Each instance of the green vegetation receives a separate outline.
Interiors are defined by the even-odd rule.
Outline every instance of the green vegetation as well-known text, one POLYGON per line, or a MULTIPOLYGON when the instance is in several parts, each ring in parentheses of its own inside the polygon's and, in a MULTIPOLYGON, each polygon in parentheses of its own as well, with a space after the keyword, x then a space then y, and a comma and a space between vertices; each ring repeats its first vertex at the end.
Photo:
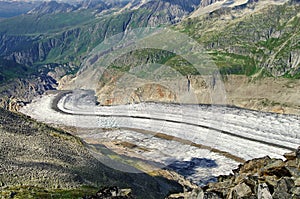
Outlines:
MULTIPOLYGON (((228 21, 220 20, 224 13, 218 11, 208 16, 204 16, 193 19, 187 19, 174 28, 190 35, 206 48, 211 58, 219 69, 222 75, 228 75, 233 74, 251 76, 255 76, 255 78, 262 78, 266 76, 280 76, 286 78, 299 78, 299 65, 295 66, 291 60, 298 56, 300 52, 300 17, 296 14, 300 12, 300 6, 286 4, 284 5, 271 5, 259 11, 242 16, 233 17, 228 21)), ((115 63, 112 68, 125 72, 141 63, 155 63, 167 65, 184 75, 193 74, 198 74, 198 72, 192 65, 182 58, 174 55, 170 56, 167 52, 144 50, 139 50, 141 51, 126 55, 127 61, 115 63), (165 57, 149 61, 149 58, 166 53, 165 57)), ((146 76, 146 73, 140 76, 146 76)))
POLYGON ((256 65, 254 59, 247 56, 230 53, 214 51, 215 52, 210 53, 210 56, 211 54, 213 60, 220 70, 220 73, 224 75, 231 74, 237 74, 250 76, 256 74, 259 70, 259 69, 256 65))
POLYGON ((3 199, 7 198, 24 199, 22 198, 39 199, 41 198, 46 199, 74 199, 78 198, 79 199, 85 196, 95 194, 98 190, 98 189, 94 187, 84 186, 74 189, 46 189, 38 187, 22 186, 20 187, 12 187, 1 190, 0 189, 0 194, 3 199))
POLYGON ((5 32, 5 34, 14 35, 20 35, 37 36, 40 34, 44 34, 55 33, 63 31, 69 29, 74 29, 74 27, 79 27, 87 23, 95 20, 95 19, 92 13, 87 11, 80 11, 82 12, 77 12, 61 13, 55 14, 37 15, 33 14, 23 15, 1 21, 0 26, 0 32, 5 32))
POLYGON ((134 68, 146 64, 154 64, 144 68, 135 73, 138 77, 145 78, 149 77, 153 72, 161 67, 169 67, 178 73, 184 76, 187 75, 196 75, 200 72, 190 63, 182 57, 171 52, 157 49, 141 49, 129 53, 115 60, 113 64, 108 69, 114 69, 118 71, 125 72, 129 72, 132 68, 135 72, 134 68))
POLYGON ((209 52, 222 74, 243 74, 249 76, 255 75, 263 69, 265 74, 271 74, 274 76, 280 76, 290 78, 299 78, 299 66, 293 65, 293 60, 300 52, 300 18, 298 14, 300 11, 300 5, 294 5, 286 4, 284 5, 270 5, 258 11, 248 14, 240 16, 238 12, 233 12, 231 19, 222 19, 224 14, 220 11, 213 12, 212 14, 192 19, 187 19, 175 28, 188 34, 201 43, 209 52))
POLYGON ((24 78, 29 77, 27 76, 36 72, 37 71, 29 67, 26 67, 20 64, 15 63, 15 62, 2 59, 0 59, 0 85, 1 85, 13 79, 18 78, 24 78))

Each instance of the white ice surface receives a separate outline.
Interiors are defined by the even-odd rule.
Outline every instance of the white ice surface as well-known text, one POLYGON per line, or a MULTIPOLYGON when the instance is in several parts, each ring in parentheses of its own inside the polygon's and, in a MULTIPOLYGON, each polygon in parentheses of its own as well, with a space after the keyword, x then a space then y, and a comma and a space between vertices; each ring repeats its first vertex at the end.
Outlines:
MULTIPOLYGON (((77 114, 75 115, 67 114, 53 110, 51 107, 52 102, 56 95, 51 94, 43 96, 34 100, 32 103, 21 109, 22 112, 42 122, 60 124, 83 128, 125 128, 142 129, 154 132, 166 134, 225 151, 246 160, 261 157, 268 155, 275 158, 282 158, 282 154, 289 151, 288 149, 271 145, 276 144, 287 147, 296 148, 300 145, 300 130, 299 116, 273 114, 234 108, 216 106, 188 105, 146 103, 105 107, 98 107, 91 105, 85 101, 72 103, 72 96, 67 95, 60 100, 58 104, 59 109, 67 113, 77 114), (217 130, 221 130, 229 132, 231 134, 225 134, 217 130), (196 125, 201 125, 214 128, 213 129, 205 128, 196 125), (260 140, 271 144, 261 143, 260 140), (109 117, 103 117, 99 115, 106 115, 109 117), (233 135, 243 136, 244 138, 238 137, 233 135)), ((149 151, 140 151, 140 155, 148 160, 166 164, 176 161, 189 161, 193 158, 205 158, 214 161, 217 166, 213 167, 200 167, 194 168, 196 172, 186 177, 198 182, 208 177, 215 176, 222 174, 227 174, 238 165, 238 163, 219 154, 214 153, 210 151, 186 145, 175 141, 165 140, 157 138, 152 135, 146 135, 135 131, 125 130, 116 130, 105 133, 80 135, 83 139, 92 137, 96 139, 105 140, 118 140, 131 142, 139 146, 152 149, 149 151)))

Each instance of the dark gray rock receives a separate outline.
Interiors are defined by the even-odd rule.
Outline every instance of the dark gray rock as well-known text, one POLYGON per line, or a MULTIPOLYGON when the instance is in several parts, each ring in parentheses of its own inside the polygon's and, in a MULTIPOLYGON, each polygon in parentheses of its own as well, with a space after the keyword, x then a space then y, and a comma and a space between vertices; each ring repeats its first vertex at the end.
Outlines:
POLYGON ((272 195, 274 199, 276 199, 291 198, 292 196, 290 190, 294 187, 294 183, 292 179, 287 177, 282 178, 284 179, 279 180, 279 181, 276 188, 275 189, 273 195, 272 195))

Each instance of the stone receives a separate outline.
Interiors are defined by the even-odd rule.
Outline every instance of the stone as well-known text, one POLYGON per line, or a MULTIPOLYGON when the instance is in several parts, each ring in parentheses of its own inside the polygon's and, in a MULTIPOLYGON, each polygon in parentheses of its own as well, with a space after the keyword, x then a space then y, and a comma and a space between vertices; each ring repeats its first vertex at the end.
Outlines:
POLYGON ((300 170, 298 168, 294 167, 286 167, 286 168, 290 173, 292 176, 300 176, 300 170))
POLYGON ((221 199, 223 198, 216 193, 212 192, 208 192, 204 194, 204 198, 202 199, 221 199))
POLYGON ((252 193, 256 195, 257 193, 257 187, 258 185, 257 180, 258 180, 257 178, 252 176, 248 176, 248 178, 244 180, 245 184, 251 188, 252 193))
POLYGON ((297 176, 299 177, 295 179, 294 182, 294 183, 296 187, 300 187, 300 176, 297 176))
POLYGON ((279 179, 275 176, 265 176, 265 181, 267 184, 268 185, 274 188, 275 186, 276 188, 279 179))
POLYGON ((297 155, 296 152, 292 152, 288 153, 285 153, 284 156, 287 160, 292 160, 296 159, 297 155))
POLYGON ((217 191, 223 195, 224 196, 228 195, 229 189, 233 187, 234 186, 233 182, 229 181, 224 181, 226 182, 211 183, 209 184, 209 188, 208 188, 204 191, 210 192, 217 191))
POLYGON ((285 165, 287 166, 285 167, 298 167, 297 163, 297 159, 293 160, 290 160, 286 161, 285 165))
MULTIPOLYGON (((299 167, 300 159, 294 155, 298 152, 294 154, 288 154, 285 156, 289 159, 285 161, 279 159, 272 159, 268 157, 261 158, 247 161, 244 165, 241 165, 233 171, 233 175, 225 176, 218 176, 218 182, 214 183, 210 183, 203 188, 204 197, 200 199, 217 199, 221 198, 232 199, 300 199, 300 171, 299 167)), ((184 198, 195 198, 195 196, 191 197, 186 197, 186 194, 184 198)))
POLYGON ((280 199, 287 198, 291 198, 290 190, 293 188, 294 184, 293 180, 290 178, 285 177, 280 180, 279 181, 276 187, 272 196, 273 196, 273 199, 280 199))
POLYGON ((131 199, 133 198, 131 194, 132 193, 131 189, 119 189, 119 188, 115 186, 113 187, 105 187, 99 190, 96 194, 97 195, 90 196, 86 196, 82 199, 114 199, 112 198, 121 199, 131 199))
POLYGON ((257 198, 260 199, 272 199, 272 196, 270 192, 267 184, 265 183, 260 184, 258 185, 258 189, 257 193, 258 191, 257 198))
POLYGON ((266 157, 250 160, 244 163, 244 165, 239 165, 239 168, 234 170, 233 171, 235 175, 242 174, 240 173, 256 175, 260 173, 261 169, 270 163, 271 159, 269 156, 266 156, 266 157))
POLYGON ((203 199, 204 197, 204 193, 202 189, 194 189, 191 194, 191 198, 199 199, 203 199))
POLYGON ((204 199, 204 193, 202 189, 196 188, 198 189, 193 189, 192 191, 183 193, 175 194, 173 194, 167 197, 167 199, 204 199))
POLYGON ((300 197, 300 187, 295 187, 291 189, 291 193, 292 193, 300 197))
POLYGON ((236 185, 231 191, 231 193, 232 197, 236 196, 237 198, 241 198, 250 196, 252 193, 251 188, 247 185, 244 183, 243 183, 236 185))
POLYGON ((278 177, 288 176, 291 177, 292 175, 290 173, 286 167, 285 169, 285 164, 282 159, 281 161, 280 159, 278 160, 276 160, 270 164, 266 165, 262 170, 262 174, 265 176, 266 175, 270 176, 274 175, 278 177))
POLYGON ((97 192, 96 195, 100 197, 100 196, 102 197, 106 197, 117 196, 118 192, 119 191, 117 187, 106 187, 102 189, 97 192))
POLYGON ((296 151, 296 156, 299 160, 300 159, 300 145, 296 151))
POLYGON ((132 190, 130 189, 121 189, 119 195, 122 196, 128 196, 132 194, 132 190))

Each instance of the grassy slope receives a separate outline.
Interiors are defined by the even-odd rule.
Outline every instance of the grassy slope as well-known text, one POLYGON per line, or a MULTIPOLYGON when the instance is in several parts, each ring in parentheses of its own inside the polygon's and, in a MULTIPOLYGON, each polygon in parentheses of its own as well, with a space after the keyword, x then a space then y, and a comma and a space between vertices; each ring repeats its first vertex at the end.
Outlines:
MULTIPOLYGON (((218 67, 223 75, 233 74, 260 77, 265 77, 278 76, 290 78, 300 78, 300 64, 296 60, 300 53, 300 15, 299 17, 300 8, 299 4, 287 4, 283 5, 270 5, 254 11, 250 11, 246 9, 230 11, 226 10, 220 10, 211 14, 191 19, 186 19, 175 27, 176 30, 183 32, 195 39, 206 48, 211 58, 218 67)), ((155 53, 163 58, 155 60, 156 63, 169 65, 184 75, 190 74, 197 75, 197 71, 193 70, 191 65, 178 56, 171 55, 167 52, 148 50, 140 50, 140 53, 131 53, 126 61, 122 60, 117 60, 115 64, 115 69, 119 69, 127 71, 138 64, 149 62, 146 58, 155 57, 155 53)))
POLYGON ((176 27, 181 31, 185 32, 197 40, 207 48, 216 64, 220 67, 221 72, 227 74, 245 74, 249 76, 261 71, 262 67, 264 75, 270 75, 290 77, 299 77, 299 65, 292 69, 289 62, 291 52, 299 53, 300 45, 299 41, 300 35, 300 18, 298 14, 300 11, 300 5, 286 5, 277 6, 268 6, 262 9, 245 15, 239 16, 239 11, 235 11, 233 15, 220 11, 204 16, 192 19, 188 19, 176 27))

